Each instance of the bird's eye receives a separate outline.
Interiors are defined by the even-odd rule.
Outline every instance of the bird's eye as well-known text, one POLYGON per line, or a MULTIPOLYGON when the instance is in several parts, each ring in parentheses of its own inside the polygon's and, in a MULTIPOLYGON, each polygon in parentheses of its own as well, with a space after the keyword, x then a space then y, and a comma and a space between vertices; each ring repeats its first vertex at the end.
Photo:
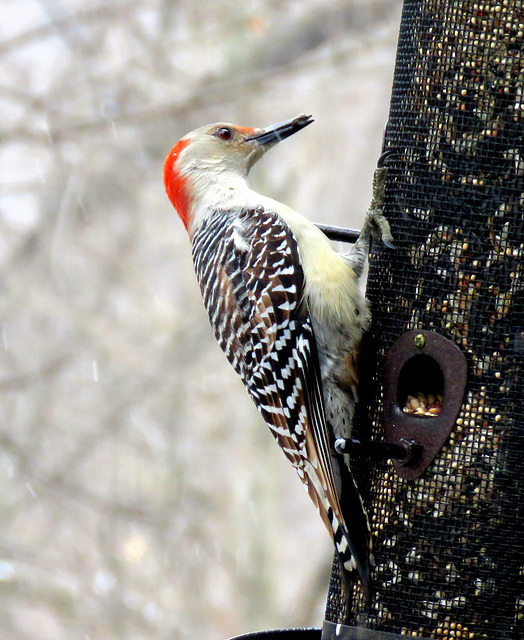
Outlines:
POLYGON ((233 133, 230 128, 224 127, 220 127, 222 128, 217 129, 215 133, 216 136, 223 140, 227 141, 232 139, 233 137, 233 133))

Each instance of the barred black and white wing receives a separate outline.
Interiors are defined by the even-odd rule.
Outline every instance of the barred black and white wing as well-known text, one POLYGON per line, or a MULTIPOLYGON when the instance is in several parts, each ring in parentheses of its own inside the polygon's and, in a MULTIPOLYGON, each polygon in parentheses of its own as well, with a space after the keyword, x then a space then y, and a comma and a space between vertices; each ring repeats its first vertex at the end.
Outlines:
POLYGON ((333 466, 332 437, 326 424, 316 343, 306 303, 302 299, 304 276, 296 240, 288 227, 276 213, 259 208, 239 211, 218 211, 206 220, 193 237, 193 258, 205 305, 218 342, 242 380, 277 441, 307 487, 309 493, 334 541, 343 566, 348 572, 357 569, 366 592, 369 578, 368 531, 362 531, 362 523, 367 521, 355 486, 351 477, 349 490, 356 493, 355 499, 344 500, 363 513, 346 515, 347 524, 358 523, 357 539, 348 531, 337 492, 333 466))

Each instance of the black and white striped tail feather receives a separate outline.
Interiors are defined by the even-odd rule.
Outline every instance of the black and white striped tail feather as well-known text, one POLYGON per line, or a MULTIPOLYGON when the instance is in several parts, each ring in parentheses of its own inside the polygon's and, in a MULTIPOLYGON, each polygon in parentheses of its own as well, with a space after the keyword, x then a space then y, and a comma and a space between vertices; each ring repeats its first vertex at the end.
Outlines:
POLYGON ((371 600, 371 587, 370 574, 374 561, 372 550, 371 531, 366 511, 361 496, 350 469, 346 465, 344 461, 340 456, 340 468, 342 479, 342 489, 340 497, 341 510, 344 515, 345 521, 340 528, 340 533, 336 534, 341 540, 340 544, 335 543, 340 559, 341 565, 345 571, 351 574, 357 571, 361 581, 367 602, 371 600))

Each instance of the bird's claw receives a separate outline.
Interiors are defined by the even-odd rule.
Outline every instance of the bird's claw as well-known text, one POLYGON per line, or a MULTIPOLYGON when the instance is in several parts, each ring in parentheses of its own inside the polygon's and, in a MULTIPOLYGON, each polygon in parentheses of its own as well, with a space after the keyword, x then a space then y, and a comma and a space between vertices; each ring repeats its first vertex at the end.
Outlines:
POLYGON ((381 210, 371 209, 367 212, 364 225, 369 227, 373 240, 380 240, 388 249, 396 249, 388 220, 386 219, 381 210))
POLYGON ((382 168, 386 166, 388 161, 391 157, 398 156, 398 154, 392 149, 386 149, 380 156, 377 162, 377 168, 382 168))

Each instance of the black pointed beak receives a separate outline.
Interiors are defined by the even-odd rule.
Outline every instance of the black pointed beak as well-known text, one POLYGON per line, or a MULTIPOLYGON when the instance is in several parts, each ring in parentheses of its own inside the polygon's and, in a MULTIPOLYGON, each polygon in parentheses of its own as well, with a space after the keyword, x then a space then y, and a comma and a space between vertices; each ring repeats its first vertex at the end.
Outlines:
POLYGON ((294 118, 256 131, 245 138, 246 141, 252 141, 257 143, 261 146, 273 144, 278 142, 294 134, 310 124, 314 121, 311 115, 300 114, 294 118))

